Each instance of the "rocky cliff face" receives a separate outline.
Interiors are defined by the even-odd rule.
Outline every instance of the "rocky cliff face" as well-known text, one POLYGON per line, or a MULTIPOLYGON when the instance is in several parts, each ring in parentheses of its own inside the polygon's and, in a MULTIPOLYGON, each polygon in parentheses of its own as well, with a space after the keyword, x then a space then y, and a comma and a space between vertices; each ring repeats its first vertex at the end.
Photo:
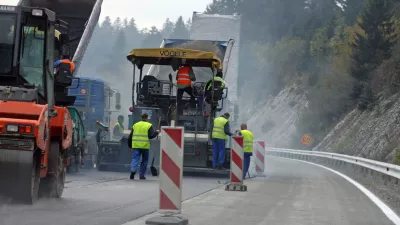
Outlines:
POLYGON ((316 151, 328 151, 363 157, 381 161, 392 162, 394 154, 398 148, 400 142, 399 138, 400 132, 400 94, 396 94, 386 99, 382 97, 378 100, 376 105, 370 110, 362 112, 357 109, 355 109, 348 114, 313 150, 316 151))
POLYGON ((304 94, 300 92, 296 85, 292 85, 282 90, 276 97, 269 97, 255 104, 254 102, 246 101, 242 99, 240 103, 240 111, 239 124, 245 121, 248 125, 248 128, 252 131, 258 140, 265 140, 267 146, 274 147, 283 147, 281 148, 289 147, 293 135, 295 134, 296 130, 295 124, 298 118, 298 114, 306 105, 306 99, 304 94))
MULTIPOLYGON (((316 151, 326 151, 358 156, 371 159, 392 163, 396 151, 400 151, 400 94, 396 94, 390 97, 380 97, 370 109, 363 111, 355 109, 348 113, 328 134, 313 150, 316 151)), ((297 136, 295 126, 299 114, 307 105, 307 101, 304 93, 302 93, 296 85, 292 85, 284 89, 276 97, 269 97, 257 103, 242 100, 251 98, 243 98, 239 103, 241 107, 239 123, 247 122, 249 129, 253 131, 257 139, 266 141, 266 145, 271 147, 288 148, 293 147, 292 143, 293 137, 297 136)))

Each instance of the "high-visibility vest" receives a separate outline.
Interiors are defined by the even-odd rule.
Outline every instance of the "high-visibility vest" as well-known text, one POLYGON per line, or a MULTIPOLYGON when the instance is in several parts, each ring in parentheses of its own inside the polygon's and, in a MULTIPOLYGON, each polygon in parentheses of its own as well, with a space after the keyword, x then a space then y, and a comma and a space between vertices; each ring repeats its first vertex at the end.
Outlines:
POLYGON ((189 76, 190 67, 186 66, 179 68, 177 76, 177 84, 186 85, 191 86, 191 82, 190 75, 189 76))
POLYGON ((135 149, 150 149, 150 141, 148 136, 148 132, 150 128, 153 125, 150 123, 145 121, 142 121, 135 123, 133 126, 132 145, 132 148, 135 149))
POLYGON ((227 140, 227 136, 224 131, 224 127, 225 125, 228 121, 227 119, 221 116, 214 119, 214 124, 212 132, 212 138, 222 139, 227 140))
MULTIPOLYGON (((223 78, 216 76, 214 76, 214 82, 219 81, 221 82, 221 88, 224 88, 225 86, 225 82, 223 78)), ((212 82, 210 82, 210 83, 207 87, 206 89, 209 90, 212 86, 212 82)), ((210 81, 212 81, 211 79, 210 81)))
POLYGON ((114 127, 118 127, 118 129, 120 134, 118 135, 113 133, 112 138, 116 141, 120 141, 122 139, 123 133, 124 130, 119 122, 117 122, 114 127))
POLYGON ((252 132, 251 132, 248 130, 242 130, 240 131, 243 137, 244 141, 244 152, 252 153, 253 149, 253 136, 252 132))

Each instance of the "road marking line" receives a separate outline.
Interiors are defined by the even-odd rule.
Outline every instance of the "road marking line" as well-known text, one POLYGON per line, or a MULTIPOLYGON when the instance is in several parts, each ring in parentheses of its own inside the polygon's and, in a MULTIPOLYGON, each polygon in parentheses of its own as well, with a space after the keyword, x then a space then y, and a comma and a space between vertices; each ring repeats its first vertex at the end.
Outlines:
POLYGON ((301 160, 282 157, 276 156, 271 156, 277 158, 281 158, 302 162, 321 167, 334 173, 342 177, 352 184, 365 194, 372 202, 376 204, 387 217, 396 225, 400 225, 400 217, 389 207, 381 200, 374 194, 359 183, 346 175, 339 172, 328 167, 314 163, 306 161, 301 160))

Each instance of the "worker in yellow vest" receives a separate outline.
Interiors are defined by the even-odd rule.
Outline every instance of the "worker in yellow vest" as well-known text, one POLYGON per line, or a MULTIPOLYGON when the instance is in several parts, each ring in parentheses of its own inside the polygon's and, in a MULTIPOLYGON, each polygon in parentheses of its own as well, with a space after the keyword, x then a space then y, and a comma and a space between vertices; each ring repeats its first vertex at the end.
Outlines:
POLYGON ((245 179, 247 173, 250 165, 250 160, 252 155, 253 149, 253 140, 254 140, 252 132, 251 133, 248 129, 247 131, 247 124, 243 123, 245 124, 241 124, 241 129, 239 133, 239 136, 242 136, 244 140, 243 144, 244 152, 244 157, 243 162, 244 166, 243 171, 243 179, 245 179))
POLYGON ((124 123, 124 117, 121 115, 118 116, 118 121, 115 125, 113 129, 113 132, 112 137, 113 141, 120 141, 122 139, 124 130, 123 121, 124 123))
POLYGON ((145 174, 147 169, 149 153, 150 145, 150 139, 154 138, 159 135, 159 130, 154 131, 152 124, 148 122, 148 114, 144 112, 141 116, 142 120, 134 124, 128 139, 128 145, 132 152, 132 158, 130 179, 133 180, 141 157, 142 161, 140 167, 139 175, 139 179, 145 180, 145 174))
POLYGON ((232 133, 230 132, 229 121, 228 122, 230 115, 227 111, 225 114, 221 116, 214 119, 213 127, 212 132, 212 150, 213 148, 212 157, 212 165, 214 169, 222 169, 224 168, 225 158, 225 150, 226 140, 228 140, 228 136, 232 136, 232 133))

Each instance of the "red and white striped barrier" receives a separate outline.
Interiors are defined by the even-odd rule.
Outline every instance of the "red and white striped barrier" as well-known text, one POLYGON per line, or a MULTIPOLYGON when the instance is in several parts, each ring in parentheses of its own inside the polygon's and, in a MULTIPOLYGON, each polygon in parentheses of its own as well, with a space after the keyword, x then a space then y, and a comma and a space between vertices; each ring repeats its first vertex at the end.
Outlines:
POLYGON ((255 154, 255 167, 256 173, 258 173, 259 174, 264 172, 265 164, 265 142, 263 141, 255 141, 253 144, 253 150, 255 154))
POLYGON ((160 148, 161 152, 160 157, 160 163, 159 186, 160 184, 159 211, 161 213, 180 213, 181 209, 182 195, 182 182, 183 160, 184 138, 184 127, 161 127, 161 137, 160 148))
POLYGON ((243 143, 244 141, 243 137, 233 137, 232 140, 230 170, 230 184, 242 184, 243 182, 243 169, 244 165, 243 160, 244 156, 243 143))

